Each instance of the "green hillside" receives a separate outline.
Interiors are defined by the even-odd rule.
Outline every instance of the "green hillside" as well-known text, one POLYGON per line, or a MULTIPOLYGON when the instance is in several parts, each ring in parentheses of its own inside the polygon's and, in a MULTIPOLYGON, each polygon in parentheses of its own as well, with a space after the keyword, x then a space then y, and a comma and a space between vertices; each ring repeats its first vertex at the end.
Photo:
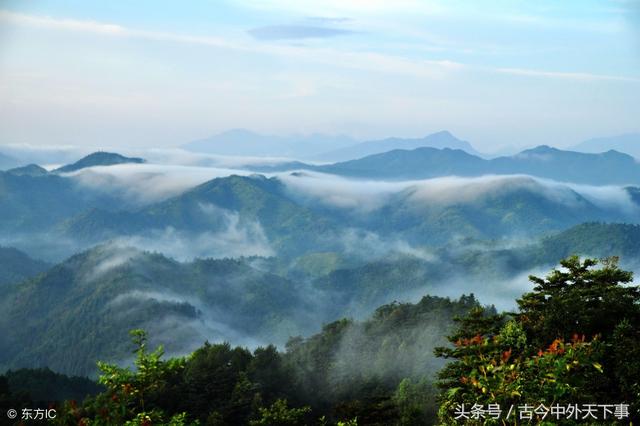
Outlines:
POLYGON ((4 247, 0 247, 0 288, 6 289, 9 284, 16 284, 28 278, 33 277, 49 268, 48 263, 33 259, 24 253, 14 248, 4 247))

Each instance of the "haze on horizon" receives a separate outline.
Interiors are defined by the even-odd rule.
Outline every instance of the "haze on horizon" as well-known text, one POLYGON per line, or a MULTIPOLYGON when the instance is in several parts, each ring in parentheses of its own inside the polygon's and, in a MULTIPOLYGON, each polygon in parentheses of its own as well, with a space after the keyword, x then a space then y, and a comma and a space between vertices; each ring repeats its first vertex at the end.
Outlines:
POLYGON ((314 133, 345 134, 361 140, 392 136, 419 137, 445 128, 482 151, 545 144, 567 147, 589 138, 639 132, 640 100, 640 8, 637 0, 515 2, 338 0, 300 2, 291 0, 193 1, 188 6, 168 1, 7 1, 0 2, 0 144, 148 147, 173 147, 233 128, 245 128, 268 134, 314 133))

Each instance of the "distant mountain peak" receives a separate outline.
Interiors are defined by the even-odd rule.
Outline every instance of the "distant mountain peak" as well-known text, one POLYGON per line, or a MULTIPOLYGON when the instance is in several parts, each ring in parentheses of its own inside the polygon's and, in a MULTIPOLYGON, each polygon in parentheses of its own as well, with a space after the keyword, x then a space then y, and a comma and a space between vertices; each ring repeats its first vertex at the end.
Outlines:
POLYGON ((601 154, 607 156, 612 157, 625 157, 634 158, 628 154, 615 149, 610 149, 605 152, 604 152, 601 154))
POLYGON ((580 143, 572 147, 572 150, 589 153, 602 153, 614 150, 620 153, 625 153, 640 159, 640 133, 628 133, 615 136, 607 137, 602 137, 590 139, 580 143))
POLYGON ((346 161, 397 150, 413 150, 419 148, 428 148, 443 149, 447 148, 461 150, 469 154, 475 155, 479 154, 469 142, 457 138, 449 130, 443 130, 418 138, 405 138, 393 137, 380 140, 375 140, 364 142, 345 148, 325 153, 317 158, 318 160, 341 161, 346 161))
POLYGON ((320 153, 353 145, 356 141, 344 135, 328 135, 317 133, 288 135, 284 136, 261 134, 246 129, 236 128, 202 139, 190 142, 182 146, 186 151, 199 152, 222 155, 258 156, 277 157, 310 158, 320 153))
POLYGON ((17 176, 30 176, 35 177, 47 175, 48 171, 42 167, 38 165, 34 164, 30 164, 28 165, 7 170, 7 173, 17 176))
POLYGON ((450 131, 446 130, 442 130, 425 136, 425 139, 431 137, 438 137, 449 138, 453 139, 460 140, 460 139, 454 136, 450 131))
POLYGON ((121 164, 140 164, 145 162, 145 159, 134 157, 128 157, 115 153, 111 153, 102 151, 98 151, 90 154, 72 164, 64 166, 53 171, 56 173, 67 173, 94 166, 107 166, 121 164))
POLYGON ((522 151, 522 153, 534 153, 538 154, 549 153, 555 153, 561 151, 556 148, 552 147, 548 145, 540 145, 533 148, 522 151))

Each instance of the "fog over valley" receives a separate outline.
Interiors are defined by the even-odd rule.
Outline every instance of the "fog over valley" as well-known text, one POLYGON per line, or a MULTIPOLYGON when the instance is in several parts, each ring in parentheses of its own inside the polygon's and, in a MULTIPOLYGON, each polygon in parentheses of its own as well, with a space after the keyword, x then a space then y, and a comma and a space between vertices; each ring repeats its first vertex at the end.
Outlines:
MULTIPOLYGON (((523 173, 504 174, 502 170, 474 176, 473 166, 462 176, 446 173, 427 178, 404 179, 343 174, 337 164, 299 162, 296 169, 286 170, 293 160, 191 153, 179 150, 137 150, 136 158, 100 151, 62 167, 18 167, 0 172, 3 191, 0 198, 3 233, 0 245, 21 254, 25 267, 5 279, 5 312, 15 312, 3 318, 4 345, 16 344, 0 361, 6 367, 28 366, 45 355, 37 348, 15 353, 23 336, 12 327, 14 319, 40 311, 30 322, 29 333, 44 333, 37 323, 55 320, 60 328, 91 311, 101 334, 115 328, 144 327, 173 354, 188 353, 206 340, 255 347, 274 342, 282 347, 290 337, 318 332, 320 325, 346 316, 365 320, 378 306, 392 302, 418 302, 425 294, 454 298, 474 292, 482 303, 508 310, 515 308, 515 299, 531 288, 527 276, 541 274, 563 257, 574 253, 599 257, 619 254, 624 265, 636 268, 640 262, 638 245, 627 243, 630 235, 639 235, 640 183, 596 185, 549 178, 546 167, 535 168, 539 158, 522 166, 523 173), (286 169, 258 172, 255 167, 282 167, 286 169), (16 301, 32 298, 28 309, 16 301), (76 300, 74 311, 68 311, 70 300, 76 300), (100 299, 100 309, 89 308, 100 299), (619 242, 610 236, 625 235, 619 242), (46 310, 37 300, 47 301, 46 310)), ((48 351, 46 364, 65 372, 88 374, 94 371, 90 355, 69 365, 56 350, 48 351)), ((103 353, 99 343, 81 336, 69 344, 84 345, 88 355, 98 354, 123 363, 129 358, 117 347, 103 353)), ((572 156, 576 162, 601 160, 568 151, 551 151, 549 155, 572 156)), ((359 159, 393 162, 398 150, 359 159)), ((431 148, 436 156, 449 148, 431 148)))

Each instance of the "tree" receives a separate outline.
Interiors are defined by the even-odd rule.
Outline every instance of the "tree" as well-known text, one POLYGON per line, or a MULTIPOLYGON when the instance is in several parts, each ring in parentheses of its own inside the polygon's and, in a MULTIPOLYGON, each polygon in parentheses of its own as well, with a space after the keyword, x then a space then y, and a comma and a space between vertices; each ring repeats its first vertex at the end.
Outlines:
POLYGON ((603 347, 603 354, 599 362, 606 374, 590 384, 599 401, 629 402, 636 421, 640 419, 640 366, 640 287, 631 285, 633 273, 619 268, 617 257, 581 260, 576 255, 559 262, 563 269, 555 269, 545 278, 529 277, 536 285, 533 292, 525 294, 518 302, 520 312, 518 316, 529 338, 534 344, 541 345, 554 339, 571 339, 578 335, 598 339, 603 347))
POLYGON ((309 407, 297 408, 289 408, 286 399, 278 399, 269 408, 260 408, 260 418, 249 422, 249 426, 303 426, 306 424, 305 417, 309 414, 311 410, 309 407))
POLYGON ((57 424, 68 425, 99 426, 116 424, 149 426, 155 424, 178 426, 189 424, 186 413, 167 415, 157 403, 158 396, 166 392, 166 386, 170 378, 181 373, 185 364, 185 358, 173 358, 166 361, 162 361, 163 351, 161 346, 152 352, 147 352, 147 334, 141 330, 132 330, 130 334, 136 347, 135 371, 99 361, 98 366, 102 373, 98 381, 106 387, 106 391, 93 398, 89 398, 79 407, 75 401, 67 402, 56 419, 57 424))
MULTIPOLYGON (((602 261, 603 268, 593 269, 599 261, 572 257, 561 261, 562 270, 553 270, 546 278, 530 277, 536 285, 532 292, 526 294, 518 301, 519 312, 507 315, 489 315, 482 309, 475 309, 459 321, 459 329, 448 338, 452 346, 437 348, 436 355, 452 360, 439 374, 440 400, 439 418, 442 424, 460 424, 453 413, 464 403, 469 410, 475 403, 487 407, 491 404, 507 407, 521 404, 598 403, 631 403, 632 419, 637 417, 639 367, 637 358, 629 359, 627 355, 640 353, 638 334, 640 299, 637 287, 628 286, 632 278, 632 273, 618 269, 616 258, 602 261), (623 370, 625 379, 616 374, 623 370)), ((494 419, 475 419, 475 423, 497 424, 498 420, 494 419)))
POLYGON ((576 255, 559 262, 564 269, 555 269, 545 278, 530 276, 530 280, 536 285, 533 290, 518 300, 519 312, 518 316, 531 342, 543 345, 557 338, 568 340, 576 333, 585 335, 589 338, 599 335, 606 340, 611 337, 617 325, 626 320, 634 324, 640 324, 640 288, 626 285, 632 282, 633 274, 618 267, 618 258, 614 257, 601 260, 603 268, 593 269, 600 261, 593 259, 586 259, 582 262, 576 255))

